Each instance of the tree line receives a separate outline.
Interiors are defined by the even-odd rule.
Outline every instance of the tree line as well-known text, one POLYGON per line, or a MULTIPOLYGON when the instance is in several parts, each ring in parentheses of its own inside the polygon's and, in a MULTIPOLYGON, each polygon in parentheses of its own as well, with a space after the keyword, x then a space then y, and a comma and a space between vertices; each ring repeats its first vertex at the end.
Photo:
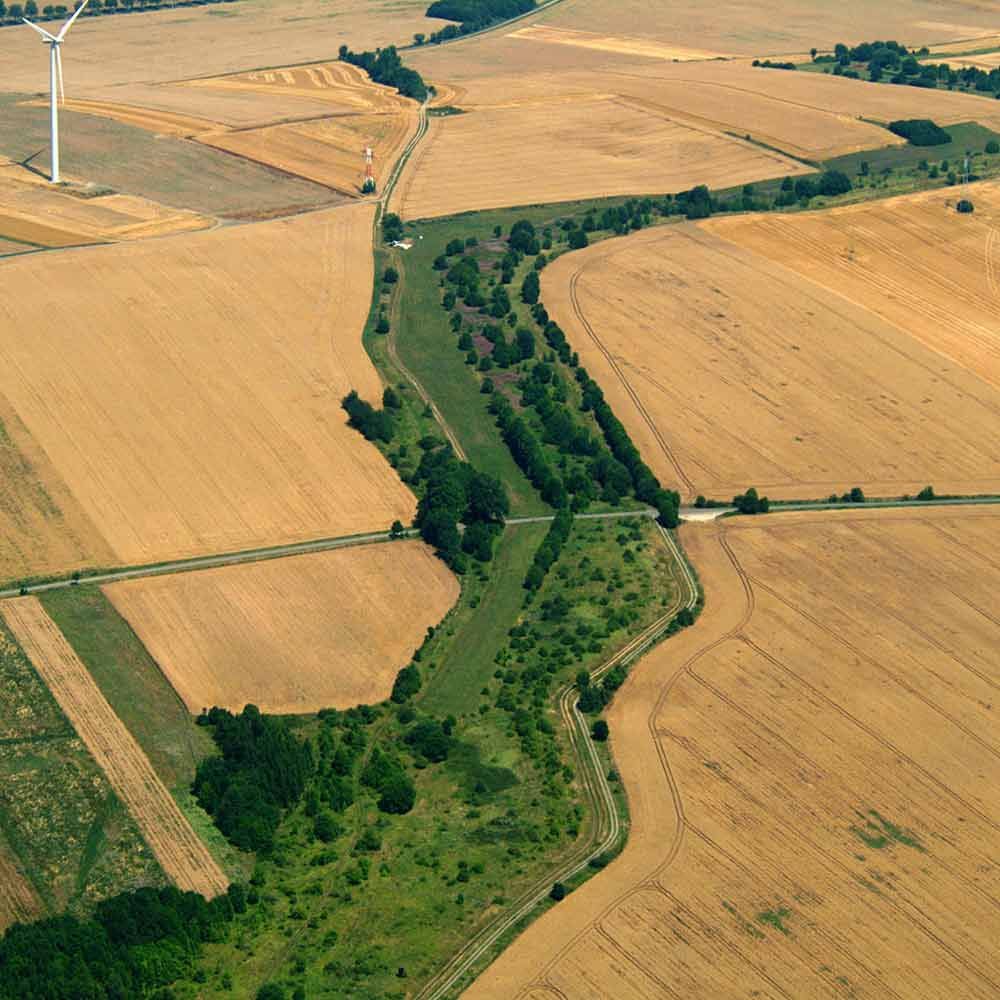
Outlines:
POLYGON ((886 80, 890 83, 929 89, 963 89, 986 93, 1000 94, 1000 67, 986 70, 973 66, 965 66, 955 70, 947 63, 935 63, 919 61, 931 54, 927 47, 911 50, 897 41, 877 41, 863 42, 853 47, 842 43, 837 44, 832 55, 821 55, 813 48, 812 53, 815 63, 833 63, 832 74, 860 78, 859 72, 851 67, 861 67, 871 83, 886 80))
POLYGON ((244 912, 249 898, 241 885, 232 884, 227 893, 208 902, 198 893, 180 891, 174 887, 140 889, 98 902, 92 917, 85 920, 66 914, 27 924, 13 924, 0 941, 0 999, 5 1000, 116 1000, 146 997, 191 972, 205 942, 220 939, 235 914, 244 912))
MULTIPOLYGON (((121 14, 153 9, 198 6, 209 4, 235 2, 235 0, 91 0, 80 17, 95 17, 104 15, 121 14)), ((62 4, 44 4, 41 8, 35 0, 27 0, 23 3, 6 4, 6 0, 0 0, 0 23, 9 25, 20 24, 23 17, 38 21, 46 21, 62 19, 81 5, 82 0, 76 0, 72 7, 62 4)))
POLYGON ((352 52, 347 45, 341 45, 339 51, 339 59, 365 70, 374 82, 393 87, 402 95, 423 103, 429 91, 419 72, 404 66, 395 46, 389 46, 372 51, 352 52))
POLYGON ((416 45, 427 43, 436 44, 478 31, 534 10, 536 4, 535 0, 436 0, 427 8, 426 16, 459 22, 427 35, 421 34, 414 35, 416 45))

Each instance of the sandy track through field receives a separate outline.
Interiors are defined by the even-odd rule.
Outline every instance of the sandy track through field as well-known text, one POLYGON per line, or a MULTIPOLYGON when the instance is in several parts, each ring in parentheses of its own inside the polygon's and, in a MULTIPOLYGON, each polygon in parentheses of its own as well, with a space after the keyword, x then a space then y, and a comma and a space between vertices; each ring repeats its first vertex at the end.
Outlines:
POLYGON ((1000 523, 993 510, 936 509, 788 515, 779 520, 718 522, 681 531, 706 588, 706 611, 697 626, 650 654, 631 673, 608 718, 633 817, 632 835, 621 858, 529 929, 465 994, 469 997, 735 997, 755 988, 770 996, 836 995, 847 980, 859 996, 920 997, 935 974, 952 994, 986 999, 998 990, 995 943, 1000 920, 996 860, 990 849, 1000 817, 999 797, 983 782, 996 748, 969 729, 997 736, 984 707, 1000 682, 994 658, 998 621, 982 606, 997 584, 962 562, 962 554, 1000 523), (852 832, 873 807, 922 838, 925 848, 868 847, 852 832), (770 931, 755 915, 782 904, 789 908, 787 936, 770 931), (915 569, 926 566, 932 574, 920 599, 898 603, 915 569), (878 566, 879 583, 860 574, 852 595, 850 565, 878 566), (966 672, 968 658, 981 659, 982 668, 966 672), (938 618, 954 623, 947 633, 936 627, 938 618))
POLYGON ((36 597, 24 597, 3 602, 0 612, 31 661, 136 822, 166 875, 182 890, 196 891, 209 898, 226 891, 229 881, 183 815, 140 747, 115 713, 78 657, 36 597))

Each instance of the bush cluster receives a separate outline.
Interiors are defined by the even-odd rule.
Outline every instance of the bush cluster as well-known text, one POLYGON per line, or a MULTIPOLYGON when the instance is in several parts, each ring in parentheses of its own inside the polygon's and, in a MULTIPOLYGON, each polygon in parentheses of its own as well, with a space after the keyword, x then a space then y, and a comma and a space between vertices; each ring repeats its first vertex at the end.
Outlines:
POLYGON ((222 755, 207 758, 199 764, 192 789, 200 805, 210 814, 221 831, 236 846, 248 851, 269 851, 284 811, 298 802, 314 769, 311 746, 294 736, 284 721, 276 717, 262 715, 256 706, 247 705, 239 716, 217 707, 199 717, 198 724, 211 726, 213 738, 222 755))
POLYGON ((888 126, 890 131, 904 138, 911 144, 915 146, 927 146, 942 145, 951 142, 951 135, 931 120, 927 119, 893 120, 888 126))
POLYGON ((422 102, 427 96, 427 88, 420 74, 404 65, 394 45, 373 51, 353 52, 345 45, 341 45, 339 51, 339 59, 359 67, 366 71, 374 82, 393 87, 402 95, 422 102))
POLYGON ((0 999, 5 1000, 63 1000, 70 997, 100 1000, 146 996, 191 972, 203 942, 219 939, 234 914, 246 910, 246 896, 242 886, 233 884, 227 893, 207 902, 199 893, 181 891, 173 887, 141 889, 113 897, 98 904, 91 920, 81 920, 66 913, 28 925, 14 924, 0 941, 0 999))

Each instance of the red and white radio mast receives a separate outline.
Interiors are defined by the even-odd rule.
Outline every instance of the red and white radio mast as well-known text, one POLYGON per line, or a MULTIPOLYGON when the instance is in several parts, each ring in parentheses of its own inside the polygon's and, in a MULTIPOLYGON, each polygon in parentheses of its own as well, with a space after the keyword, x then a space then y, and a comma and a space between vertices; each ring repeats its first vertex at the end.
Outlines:
POLYGON ((376 189, 376 183, 373 171, 373 151, 371 147, 365 147, 364 153, 365 159, 365 177, 362 189, 363 194, 375 193, 376 189))

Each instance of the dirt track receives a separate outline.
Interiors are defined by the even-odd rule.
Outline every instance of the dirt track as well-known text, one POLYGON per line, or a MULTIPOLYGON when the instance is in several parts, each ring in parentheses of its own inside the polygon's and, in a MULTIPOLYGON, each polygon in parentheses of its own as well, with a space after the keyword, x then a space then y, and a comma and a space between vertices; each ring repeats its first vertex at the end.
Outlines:
POLYGON ((0 612, 31 661, 135 821, 166 875, 182 890, 196 891, 209 898, 226 891, 229 881, 196 834, 151 765, 141 748, 114 712, 76 654, 35 597, 26 597, 5 601, 0 607, 0 612))
POLYGON ((682 537, 706 589, 706 611, 696 626, 647 655, 617 696, 609 717, 615 754, 628 793, 633 827, 623 856, 526 931, 464 995, 470 998, 724 997, 841 995, 846 980, 856 996, 908 998, 950 995, 987 999, 997 992, 998 872, 993 844, 1000 825, 1000 795, 988 778, 1000 752, 990 709, 1000 685, 993 650, 1000 638, 995 602, 1000 570, 982 548, 1000 525, 995 511, 939 510, 796 515, 762 521, 740 520, 682 529, 682 537), (760 918, 785 911, 785 933, 760 918), (895 832, 882 844, 883 818, 895 832))

